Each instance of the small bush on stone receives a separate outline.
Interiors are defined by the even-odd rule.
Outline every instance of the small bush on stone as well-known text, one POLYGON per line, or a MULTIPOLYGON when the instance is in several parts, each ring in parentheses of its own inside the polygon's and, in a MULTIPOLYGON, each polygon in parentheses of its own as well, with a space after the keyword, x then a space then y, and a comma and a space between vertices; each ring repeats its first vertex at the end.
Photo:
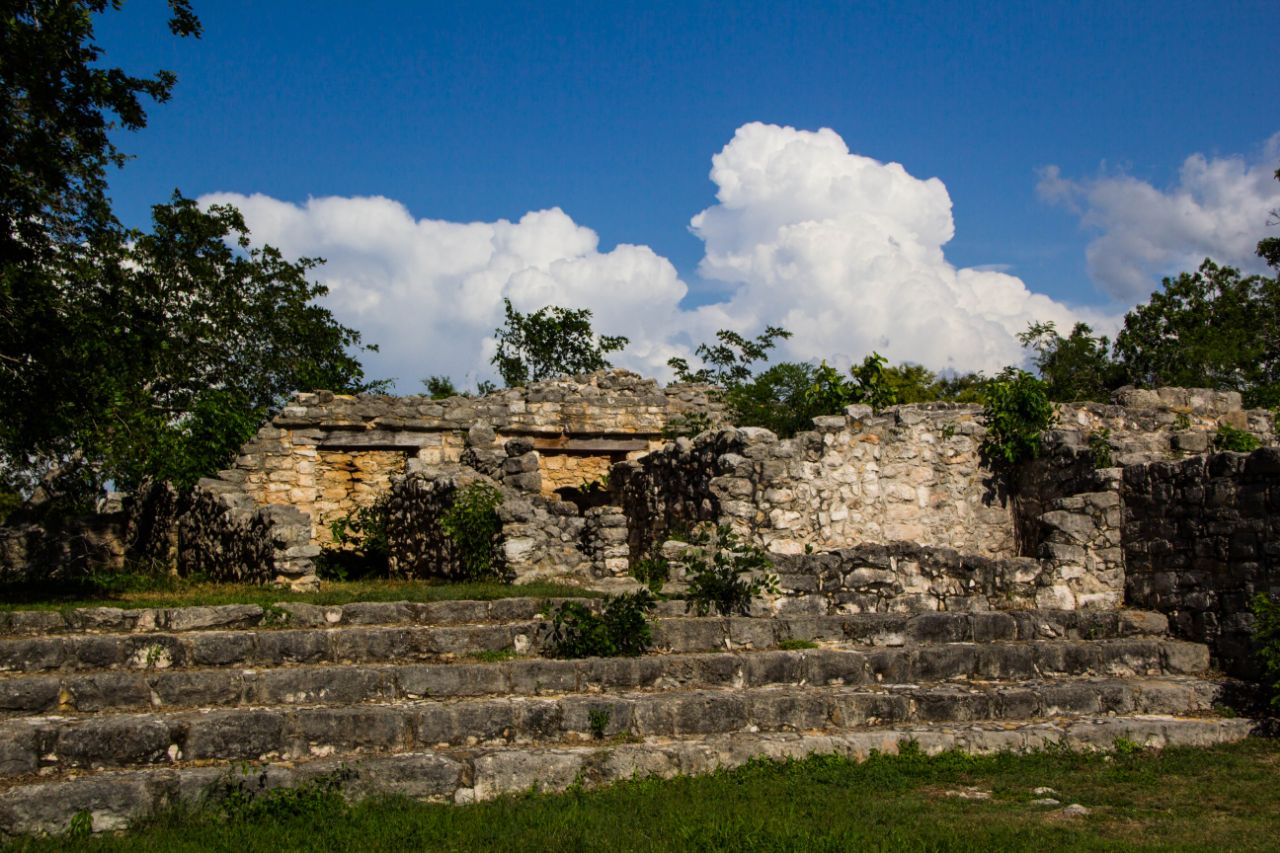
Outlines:
POLYGON ((1261 446, 1260 440, 1251 433, 1223 424, 1218 427, 1214 439, 1214 448, 1219 451, 1242 452, 1251 452, 1261 446))
POLYGON ((331 543, 321 553, 316 562, 317 577, 323 581, 343 581, 375 576, 386 576, 388 569, 387 502, 384 497, 370 506, 359 508, 353 513, 339 517, 330 523, 331 543))
POLYGON ((1252 636, 1255 652, 1262 669, 1262 684, 1266 699, 1274 710, 1280 711, 1280 599, 1260 592, 1252 601, 1252 609, 1255 621, 1252 636))
POLYGON ((656 599, 647 589, 638 592, 606 597, 600 614, 594 613, 578 602, 566 602, 560 605, 552 615, 551 647, 554 656, 573 659, 590 657, 638 656, 648 651, 653 641, 649 617, 656 605, 656 599))
POLYGON ((770 572, 772 562, 762 549, 742 541, 726 524, 716 527, 704 527, 693 534, 690 548, 684 550, 675 561, 683 566, 688 583, 686 594, 686 610, 705 617, 713 608, 722 616, 749 614, 752 599, 767 592, 778 592, 778 578, 770 572))
POLYGON ((1176 415, 1174 422, 1174 429, 1178 431, 1184 431, 1190 429, 1191 425, 1190 415, 1184 412, 1176 415))
POLYGON ((211 798, 218 803, 225 818, 230 822, 272 820, 311 815, 331 815, 344 813, 347 807, 342 794, 343 787, 358 775, 356 771, 345 767, 333 772, 318 776, 302 784, 290 787, 268 787, 268 776, 265 768, 251 780, 249 768, 245 766, 240 779, 229 778, 210 792, 211 798))
POLYGON ((663 587, 670 577, 670 562, 661 556, 652 556, 639 559, 630 572, 635 579, 646 586, 650 592, 656 596, 661 595, 663 587))
POLYGON ((1110 440, 1110 429, 1103 428, 1088 435, 1088 445, 1092 456, 1094 467, 1098 469, 1114 467, 1114 460, 1110 440))
POLYGON ((984 413, 989 434, 984 444, 984 451, 991 457, 1006 464, 1014 465, 1038 456, 1040 452, 1042 435, 1056 420, 1056 411, 1048 396, 1046 383, 1027 372, 1016 368, 1008 368, 986 385, 984 413))
POLYGON ((496 487, 483 482, 476 482, 457 490, 452 506, 441 517, 441 529, 455 546, 461 579, 472 580, 488 577, 503 577, 502 566, 498 545, 502 525, 495 509, 502 503, 502 495, 496 487))

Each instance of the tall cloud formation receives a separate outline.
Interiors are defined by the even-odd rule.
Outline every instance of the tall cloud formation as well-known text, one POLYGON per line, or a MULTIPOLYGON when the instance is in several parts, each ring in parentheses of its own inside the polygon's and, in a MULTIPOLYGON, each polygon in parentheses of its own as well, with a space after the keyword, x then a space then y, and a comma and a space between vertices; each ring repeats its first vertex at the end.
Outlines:
POLYGON ((386 198, 320 198, 298 205, 263 196, 219 193, 202 197, 202 204, 229 203, 241 208, 256 240, 278 246, 286 255, 326 257, 317 277, 331 288, 328 303, 341 321, 359 329, 383 351, 366 359, 370 374, 396 376, 402 393, 418 390, 417 379, 432 373, 473 379, 487 376, 504 296, 525 312, 549 304, 592 309, 597 330, 630 336, 631 343, 617 363, 654 375, 666 376, 665 361, 726 327, 752 336, 768 324, 784 326, 796 335, 781 348, 783 357, 850 363, 875 349, 894 361, 912 360, 934 369, 995 370, 1024 358, 1015 336, 1034 320, 1053 320, 1064 330, 1079 318, 1100 321, 1032 292, 1016 277, 987 268, 957 269, 946 260, 942 248, 954 233, 950 197, 940 179, 915 179, 902 166, 852 154, 838 134, 754 123, 743 126, 712 160, 717 203, 693 217, 691 228, 706 244, 700 275, 732 285, 728 301, 685 311, 677 306, 688 290, 671 263, 647 247, 622 244, 602 253, 596 234, 556 208, 526 214, 518 221, 463 223, 414 218, 402 204, 386 198))
POLYGON ((1086 249, 1089 274, 1100 287, 1118 301, 1133 302, 1147 299, 1159 278, 1195 269, 1205 257, 1252 272, 1263 272, 1264 266, 1255 254, 1256 243, 1267 234, 1268 213, 1280 207, 1280 184, 1274 177, 1275 162, 1280 158, 1280 133, 1271 137, 1253 164, 1240 157, 1209 158, 1202 154, 1193 154, 1182 163, 1177 184, 1166 191, 1124 174, 1081 181, 1064 178, 1056 165, 1042 170, 1037 189, 1043 199, 1063 205, 1077 214, 1085 227, 1101 232, 1086 249))

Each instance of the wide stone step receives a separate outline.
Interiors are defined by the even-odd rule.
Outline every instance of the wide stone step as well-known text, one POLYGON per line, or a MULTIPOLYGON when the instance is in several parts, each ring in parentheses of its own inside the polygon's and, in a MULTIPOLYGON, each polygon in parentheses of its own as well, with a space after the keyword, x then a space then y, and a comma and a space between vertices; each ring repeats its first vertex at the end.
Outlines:
MULTIPOLYGON (((0 639, 0 672, 151 670, 215 666, 271 667, 288 664, 420 661, 497 652, 536 654, 544 650, 550 637, 550 624, 542 619, 434 626, 382 625, 290 629, 216 630, 163 633, 74 633, 0 639)), ((741 648, 770 648, 786 641, 847 642, 883 646, 924 643, 1065 638, 1088 639, 1164 635, 1168 627, 1165 616, 1141 611, 1025 611, 1017 612, 943 613, 907 615, 873 614, 755 618, 667 617, 657 619, 653 631, 656 650, 678 652, 741 648)))
MULTIPOLYGON (((265 607, 249 604, 164 608, 127 609, 104 607, 30 611, 0 611, 0 635, 46 635, 54 633, 103 632, 144 633, 291 627, 330 627, 348 625, 381 625, 406 624, 448 625, 533 619, 545 609, 549 601, 553 606, 572 600, 591 607, 599 607, 599 599, 580 599, 516 597, 492 600, 462 600, 427 602, 360 602, 341 605, 319 605, 285 602, 265 607)), ((683 611, 683 603, 665 601, 661 606, 673 615, 683 611)))
POLYGON ((779 686, 601 694, 424 701, 379 705, 242 708, 155 714, 115 714, 74 718, 52 716, 27 718, 0 723, 0 777, 24 776, 48 769, 105 768, 215 760, 287 759, 367 752, 391 753, 489 743, 568 742, 615 736, 662 737, 735 732, 841 730, 920 723, 1048 719, 1071 716, 1117 714, 1192 714, 1211 710, 1219 685, 1189 677, 1064 679, 1026 682, 857 686, 779 686))
MULTIPOLYGON (((525 621, 538 618, 562 603, 573 600, 595 611, 601 607, 601 599, 527 598, 428 602, 362 602, 339 605, 319 605, 285 602, 267 607, 249 604, 172 608, 126 609, 104 607, 30 611, 0 611, 0 636, 10 637, 86 633, 182 633, 195 631, 390 625, 455 625, 525 621)), ((1064 630, 1083 637, 1091 631, 1161 633, 1167 630, 1167 619, 1158 613, 1132 610, 1032 610, 940 613, 856 614, 872 631, 902 632, 906 623, 916 619, 955 619, 975 625, 970 630, 983 630, 983 620, 1046 623, 1049 630, 1064 630)), ((686 614, 685 601, 658 601, 657 616, 675 617, 686 614)))
POLYGON ((1056 747, 1077 750, 1108 750, 1121 740, 1145 747, 1206 746, 1237 741, 1249 736, 1251 720, 1126 715, 1053 721, 1013 720, 962 725, 928 724, 885 726, 867 730, 820 733, 738 732, 728 735, 692 735, 671 739, 649 738, 640 742, 594 741, 588 744, 547 747, 499 747, 403 752, 399 754, 325 758, 248 768, 224 762, 205 766, 159 767, 142 770, 87 772, 75 777, 13 784, 0 794, 0 835, 65 832, 76 814, 88 813, 94 832, 124 829, 132 819, 174 802, 200 804, 243 781, 254 785, 261 774, 269 787, 294 786, 325 777, 343 779, 343 791, 352 797, 393 794, 429 801, 468 802, 531 790, 560 791, 574 784, 596 786, 639 777, 695 775, 738 766, 757 758, 788 759, 828 753, 862 760, 873 751, 892 754, 910 742, 929 754, 955 749, 977 754, 1056 747))
POLYGON ((1208 668, 1208 648, 1200 644, 1149 638, 1109 640, 1054 640, 976 643, 920 644, 884 648, 700 653, 605 659, 567 660, 519 659, 498 663, 304 666, 257 670, 230 668, 104 672, 13 676, 0 679, 0 710, 9 715, 262 705, 343 704, 501 695, 530 695, 630 689, 663 689, 781 684, 867 684, 958 679, 1026 679, 1065 675, 1125 675, 1200 674, 1208 668))

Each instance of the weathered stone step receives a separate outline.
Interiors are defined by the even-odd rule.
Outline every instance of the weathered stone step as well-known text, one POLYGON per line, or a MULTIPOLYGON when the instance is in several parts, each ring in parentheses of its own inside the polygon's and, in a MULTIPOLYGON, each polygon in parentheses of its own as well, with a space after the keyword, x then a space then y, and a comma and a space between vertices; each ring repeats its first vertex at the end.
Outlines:
MULTIPOLYGON (((428 602, 363 602, 327 606, 286 602, 266 608, 253 604, 171 608, 123 609, 106 607, 73 609, 65 611, 0 611, 0 637, 88 633, 178 633, 246 629, 315 628, 382 625, 454 625, 526 621, 543 617, 549 609, 572 599, 596 611, 601 605, 601 599, 525 598, 487 600, 463 600, 428 602)), ((959 619, 954 628, 967 621, 970 631, 982 631, 989 620, 996 626, 987 630, 1008 631, 1000 625, 1011 619, 1024 626, 1028 621, 1045 623, 1045 630, 1056 630, 1072 636, 1088 636, 1091 631, 1141 633, 1164 633, 1168 621, 1159 613, 1133 610, 1030 610, 965 612, 880 614, 851 614, 866 623, 868 631, 901 632, 914 620, 959 619)), ((656 613, 662 618, 686 615, 685 601, 659 601, 656 613)), ((805 618, 795 613, 793 620, 805 618)))
POLYGON ((884 682, 941 681, 958 678, 1027 679, 1064 675, 1146 675, 1203 673, 1209 666, 1208 648, 1199 644, 1145 637, 1098 641, 1071 640, 930 644, 863 650, 825 648, 812 650, 699 653, 606 659, 566 660, 518 659, 500 663, 305 666, 259 670, 227 668, 79 673, 0 678, 0 710, 10 715, 263 705, 350 704, 407 700, 619 690, 790 684, 872 684, 884 682))
POLYGON ((638 742, 597 741, 579 746, 477 748, 318 759, 247 768, 225 762, 212 765, 80 773, 75 779, 60 778, 14 785, 0 793, 0 836, 65 832, 76 814, 89 813, 94 831, 123 830, 133 818, 175 802, 199 804, 240 781, 255 785, 260 773, 271 787, 294 786, 333 774, 342 774, 344 792, 353 797, 391 794, 438 802, 468 802, 531 790, 560 791, 574 784, 604 785, 637 777, 691 775, 739 766, 755 758, 786 759, 828 753, 863 760, 873 751, 892 754, 910 742, 930 754, 955 749, 977 754, 1056 747, 1077 750, 1109 750, 1121 739, 1144 747, 1207 746, 1243 740, 1253 727, 1250 720, 1143 715, 1083 718, 1059 721, 1008 720, 998 724, 920 724, 826 733, 736 732, 730 735, 698 735, 638 742))
MULTIPOLYGON (((82 671, 131 669, 150 670, 230 665, 259 667, 328 662, 424 661, 489 652, 539 653, 547 643, 550 625, 542 620, 434 626, 384 625, 268 630, 203 631, 182 633, 83 633, 0 639, 0 672, 82 671)), ((1104 638, 1164 635, 1168 625, 1165 616, 1139 611, 1025 611, 902 615, 865 614, 758 618, 663 617, 653 625, 656 650, 682 652, 735 648, 770 648, 788 640, 855 643, 886 646, 922 642, 1025 640, 1053 638, 1104 638)))
POLYGON ((50 767, 62 770, 168 764, 188 761, 286 759, 366 752, 398 752, 489 743, 582 741, 597 736, 670 737, 731 732, 841 730, 917 723, 1048 719, 1071 716, 1117 714, 1192 714, 1211 710, 1219 685, 1188 677, 1120 679, 1063 679, 1017 683, 733 688, 419 702, 359 706, 242 708, 159 714, 114 714, 82 718, 34 717, 0 723, 0 777, 24 776, 50 767))
MULTIPOLYGON (((428 602, 360 602, 341 605, 319 605, 285 602, 266 607, 250 604, 163 608, 125 609, 107 607, 79 608, 62 611, 0 611, 0 635, 45 635, 53 633, 102 632, 144 633, 291 627, 332 627, 346 625, 374 625, 407 624, 445 625, 526 620, 537 617, 550 602, 553 606, 574 599, 590 607, 599 607, 599 599, 579 599, 518 597, 492 600, 459 600, 428 602)), ((684 611, 682 602, 662 602, 661 608, 673 615, 684 611)))

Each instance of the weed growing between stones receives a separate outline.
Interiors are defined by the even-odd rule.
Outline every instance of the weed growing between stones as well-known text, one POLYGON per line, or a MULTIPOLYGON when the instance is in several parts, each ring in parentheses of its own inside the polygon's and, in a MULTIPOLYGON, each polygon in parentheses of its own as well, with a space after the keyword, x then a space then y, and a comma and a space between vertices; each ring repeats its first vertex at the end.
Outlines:
POLYGON ((1110 431, 1107 427, 1088 434, 1088 444, 1095 469, 1111 468, 1115 465, 1110 440, 1110 431))
POLYGON ((818 644, 810 640, 794 639, 788 639, 778 643, 777 648, 781 650, 803 650, 818 649, 818 644))
POLYGON ((596 614, 578 602, 563 602, 552 614, 551 648, 553 656, 567 658, 637 656, 647 652, 652 643, 650 615, 656 606, 656 597, 646 589, 639 591, 606 598, 600 614, 596 614))
POLYGON ((1260 440, 1249 432, 1223 424, 1217 428, 1214 440, 1214 448, 1219 451, 1242 452, 1251 452, 1261 446, 1260 440))
POLYGON ((1271 708, 1280 713, 1280 599, 1259 592, 1252 601, 1252 609, 1254 617, 1253 640, 1256 655, 1262 669, 1262 684, 1265 695, 1271 708))
POLYGON ((497 546, 502 525, 496 510, 502 502, 502 495, 496 487, 482 482, 475 482, 458 490, 451 507, 441 516, 440 525, 446 536, 453 542, 458 560, 460 578, 469 580, 503 576, 501 557, 497 546))
POLYGON ((593 738, 599 740, 603 739, 606 730, 611 719, 611 713, 607 708, 589 709, 589 727, 593 738))
POLYGON ((329 815, 340 814, 347 810, 347 804, 342 794, 343 787, 358 775, 353 769, 343 767, 333 772, 318 776, 302 784, 288 787, 268 787, 268 772, 264 769, 251 778, 251 768, 243 766, 239 778, 232 778, 231 774, 207 793, 209 801, 217 804, 223 817, 230 822, 273 820, 319 814, 329 815))
POLYGON ((354 513, 337 518, 330 524, 331 544, 323 550, 316 560, 316 576, 323 581, 343 581, 369 577, 386 577, 388 572, 387 499, 382 498, 369 507, 361 507, 354 513))
POLYGON ((663 587, 670 578, 670 562, 660 556, 653 556, 639 559, 631 570, 632 576, 656 596, 661 595, 663 587))
POLYGON ((777 576, 771 573, 772 561, 762 549, 741 540, 727 524, 716 527, 705 526, 691 534, 691 547, 682 551, 675 561, 683 566, 688 585, 685 595, 687 611, 704 617, 713 609, 722 616, 749 614, 752 599, 765 593, 776 594, 780 585, 777 576))

